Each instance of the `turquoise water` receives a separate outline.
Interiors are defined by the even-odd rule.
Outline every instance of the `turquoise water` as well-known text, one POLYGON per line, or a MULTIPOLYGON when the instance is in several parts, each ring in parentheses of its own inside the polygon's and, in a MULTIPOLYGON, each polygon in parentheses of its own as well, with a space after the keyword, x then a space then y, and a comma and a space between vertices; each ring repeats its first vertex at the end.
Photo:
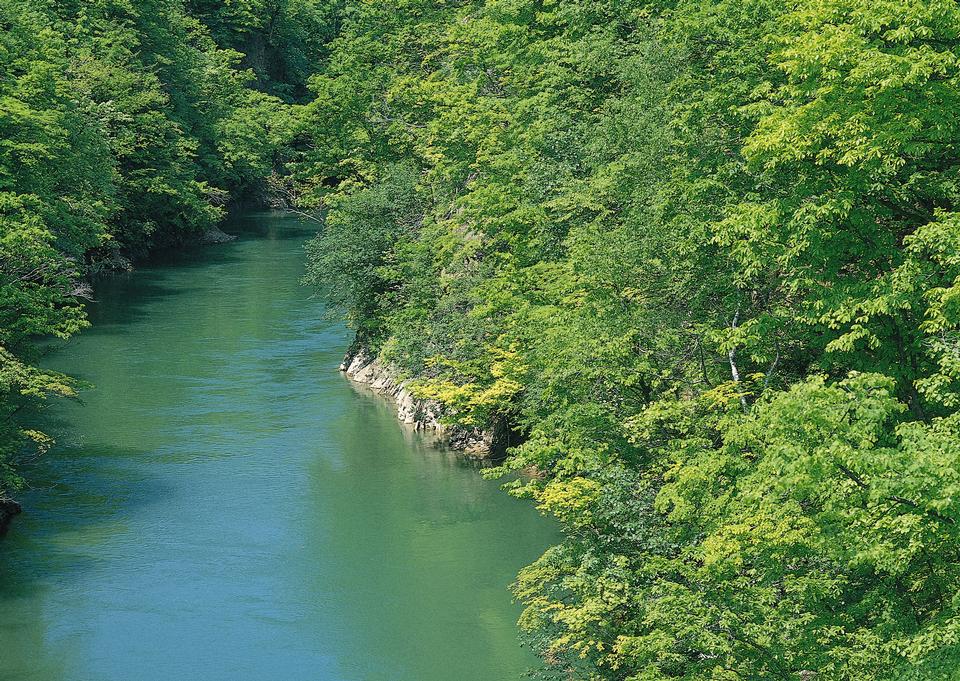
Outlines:
POLYGON ((303 268, 302 244, 315 228, 287 217, 261 213, 236 224, 240 241, 205 249, 99 283, 91 310, 93 327, 52 354, 45 363, 93 383, 80 402, 56 404, 43 415, 42 424, 61 444, 27 471, 34 489, 22 496, 26 510, 0 544, 0 679, 24 681, 280 680, 493 681, 519 678, 536 661, 518 642, 508 585, 519 568, 536 558, 553 538, 553 527, 530 507, 397 422, 389 404, 349 384, 336 369, 350 337, 340 324, 323 320, 321 304, 297 283, 303 268))

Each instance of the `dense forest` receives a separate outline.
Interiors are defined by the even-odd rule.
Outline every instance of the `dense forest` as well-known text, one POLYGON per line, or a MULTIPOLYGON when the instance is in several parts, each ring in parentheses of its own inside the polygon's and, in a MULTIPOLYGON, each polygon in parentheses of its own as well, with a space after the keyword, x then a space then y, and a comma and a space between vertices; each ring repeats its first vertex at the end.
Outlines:
POLYGON ((372 347, 412 377, 420 394, 442 401, 454 421, 484 424, 507 418, 523 439, 498 473, 532 469, 537 475, 513 488, 559 518, 566 538, 520 575, 514 593, 528 606, 520 624, 547 662, 547 678, 644 679, 945 679, 960 676, 960 385, 960 218, 957 211, 960 131, 960 8, 954 0, 748 0, 442 1, 356 2, 349 7, 300 123, 317 143, 294 168, 308 200, 329 206, 326 229, 310 247, 311 274, 372 347))
POLYGON ((960 679, 960 116, 960 6, 953 0, 391 0, 223 2, 4 1, 1 60, 0 382, 6 491, 17 485, 12 463, 48 440, 13 423, 24 402, 76 390, 69 378, 34 369, 34 338, 81 330, 85 276, 132 261, 156 245, 182 242, 215 224, 229 202, 278 192, 299 211, 323 216, 324 224, 308 249, 308 281, 357 332, 360 342, 403 374, 418 396, 442 403, 447 421, 476 428, 508 423, 515 441, 501 465, 487 472, 561 522, 564 539, 520 574, 513 591, 526 608, 519 625, 544 662, 541 678, 736 680, 960 679))

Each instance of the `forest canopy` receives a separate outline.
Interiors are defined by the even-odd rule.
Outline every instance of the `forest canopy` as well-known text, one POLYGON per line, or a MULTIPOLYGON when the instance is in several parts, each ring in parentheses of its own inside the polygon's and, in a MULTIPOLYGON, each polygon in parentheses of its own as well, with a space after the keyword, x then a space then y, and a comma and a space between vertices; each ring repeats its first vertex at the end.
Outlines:
POLYGON ((960 219, 958 215, 960 8, 954 0, 707 0, 350 2, 297 123, 314 144, 292 164, 306 203, 328 209, 326 227, 310 247, 310 278, 357 329, 362 341, 403 372, 421 396, 442 402, 450 421, 474 426, 506 418, 522 440, 495 474, 526 470, 537 474, 512 488, 560 519, 564 540, 520 574, 514 592, 527 607, 520 624, 545 661, 544 679, 950 679, 959 675, 960 359, 960 219))

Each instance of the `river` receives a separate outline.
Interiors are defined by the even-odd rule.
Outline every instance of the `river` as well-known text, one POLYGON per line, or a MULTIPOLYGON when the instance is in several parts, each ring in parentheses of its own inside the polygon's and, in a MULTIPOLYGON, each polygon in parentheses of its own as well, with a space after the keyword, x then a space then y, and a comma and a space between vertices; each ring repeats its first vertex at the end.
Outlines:
POLYGON ((92 383, 79 402, 58 402, 42 415, 41 425, 57 437, 59 445, 27 470, 33 489, 21 496, 25 509, 0 544, 0 679, 7 681, 505 681, 518 678, 536 661, 518 642, 515 622, 519 612, 508 591, 509 582, 554 539, 554 528, 527 503, 511 498, 458 459, 397 422, 390 404, 353 386, 336 370, 350 337, 342 325, 323 319, 321 304, 297 283, 303 271, 303 244, 316 227, 278 214, 252 214, 232 226, 242 237, 234 243, 191 251, 99 283, 90 312, 92 327, 51 354, 44 363, 92 383))

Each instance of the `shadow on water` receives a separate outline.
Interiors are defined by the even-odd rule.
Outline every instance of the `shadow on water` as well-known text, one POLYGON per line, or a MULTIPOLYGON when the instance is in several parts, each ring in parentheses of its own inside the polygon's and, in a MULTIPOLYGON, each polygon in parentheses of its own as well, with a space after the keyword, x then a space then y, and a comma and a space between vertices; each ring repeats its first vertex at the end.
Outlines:
POLYGON ((149 320, 149 311, 157 304, 168 299, 187 296, 197 292, 197 288, 178 285, 170 280, 169 267, 175 266, 177 270, 184 272, 192 268, 231 264, 242 262, 242 256, 226 245, 211 248, 212 255, 207 259, 200 258, 170 265, 157 265, 135 270, 131 272, 115 273, 101 276, 94 283, 94 297, 84 306, 92 327, 84 331, 85 336, 104 335, 126 331, 126 325, 149 320))
POLYGON ((87 337, 125 333, 127 325, 149 320, 149 311, 159 302, 191 293, 189 289, 165 285, 162 277, 151 278, 149 273, 144 273, 128 282, 110 282, 110 295, 101 295, 105 287, 95 288, 96 296, 94 300, 86 304, 87 317, 93 326, 84 332, 87 337), (121 298, 128 296, 137 302, 127 303, 121 302, 121 298))
POLYGON ((23 473, 31 482, 29 491, 22 496, 24 511, 13 523, 0 551, 0 612, 4 602, 21 598, 26 594, 50 584, 66 585, 68 580, 110 559, 106 545, 129 516, 139 507, 161 503, 170 496, 171 487, 161 480, 144 474, 143 459, 149 455, 147 451, 104 444, 86 446, 62 446, 24 468, 23 473), (83 543, 73 540, 83 535, 83 543), (70 508, 70 514, 63 514, 64 508, 70 508))
POLYGON ((156 304, 170 298, 187 296, 198 291, 198 287, 183 286, 179 283, 185 278, 189 279, 191 270, 213 270, 224 267, 242 265, 247 259, 244 249, 257 245, 249 242, 305 240, 317 232, 319 225, 306 219, 292 218, 283 213, 267 211, 234 217, 223 226, 226 232, 238 237, 236 242, 165 249, 154 254, 132 271, 102 274, 94 280, 94 299, 86 305, 87 316, 93 326, 83 333, 90 336, 125 333, 125 325, 150 320, 149 310, 156 304), (171 281, 171 271, 178 273, 176 281, 171 281))
POLYGON ((230 234, 237 235, 242 239, 246 237, 273 239, 289 239, 310 237, 322 227, 320 222, 300 216, 300 215, 279 210, 272 211, 268 210, 241 214, 233 217, 224 225, 223 229, 230 234))

